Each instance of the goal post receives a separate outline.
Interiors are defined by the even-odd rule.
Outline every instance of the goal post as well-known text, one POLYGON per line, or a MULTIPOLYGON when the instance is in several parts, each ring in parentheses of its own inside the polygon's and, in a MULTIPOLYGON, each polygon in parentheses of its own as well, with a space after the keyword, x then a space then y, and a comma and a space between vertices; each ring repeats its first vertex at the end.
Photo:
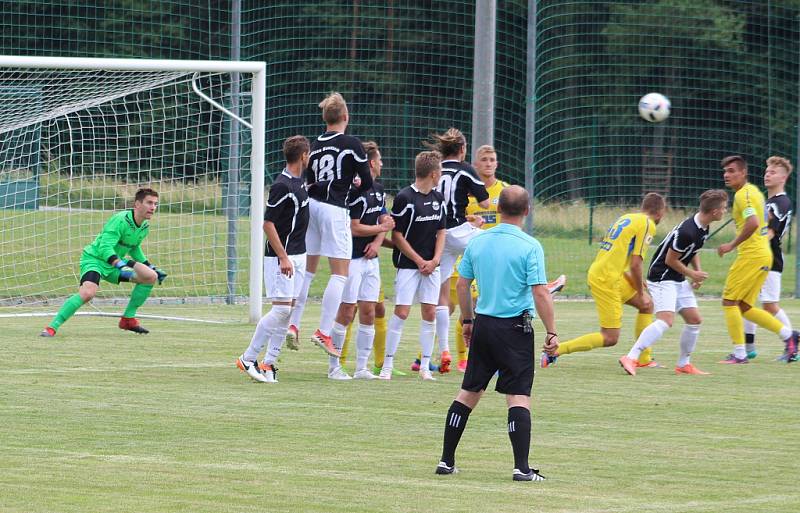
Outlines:
MULTIPOLYGON (((180 303, 248 303, 248 318, 253 323, 261 317, 262 301, 266 64, 262 62, 200 61, 0 56, 0 289, 0 305, 4 312, 28 313, 57 305, 77 290, 81 249, 92 241, 112 212, 131 207, 134 193, 139 187, 151 187, 160 193, 160 204, 143 248, 149 259, 170 272, 168 278, 150 300, 180 303)), ((121 309, 118 305, 126 300, 130 288, 104 285, 94 302, 96 310, 121 309)))

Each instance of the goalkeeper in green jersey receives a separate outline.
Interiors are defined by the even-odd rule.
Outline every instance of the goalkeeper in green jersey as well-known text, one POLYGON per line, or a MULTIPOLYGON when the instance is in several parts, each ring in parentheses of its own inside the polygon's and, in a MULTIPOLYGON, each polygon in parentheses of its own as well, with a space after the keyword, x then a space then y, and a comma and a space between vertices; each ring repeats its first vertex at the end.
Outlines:
POLYGON ((108 221, 101 232, 90 245, 85 246, 80 261, 80 287, 78 293, 68 298, 52 321, 41 333, 41 337, 53 337, 62 324, 72 316, 81 306, 94 298, 98 290, 101 279, 111 283, 131 282, 136 284, 132 290, 130 300, 119 322, 119 328, 141 334, 148 334, 148 330, 141 326, 135 317, 137 309, 146 301, 156 281, 161 284, 168 275, 148 262, 140 246, 149 231, 150 220, 158 207, 158 192, 148 188, 142 188, 137 191, 132 209, 116 213, 108 221))

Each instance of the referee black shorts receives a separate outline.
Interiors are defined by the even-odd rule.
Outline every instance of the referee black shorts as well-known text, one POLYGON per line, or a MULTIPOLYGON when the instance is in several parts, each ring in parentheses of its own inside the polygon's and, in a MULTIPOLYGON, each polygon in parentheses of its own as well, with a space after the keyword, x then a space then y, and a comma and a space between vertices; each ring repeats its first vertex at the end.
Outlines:
POLYGON ((485 390, 495 373, 499 371, 499 375, 495 389, 498 393, 513 395, 525 395, 530 396, 534 377, 534 333, 524 333, 522 316, 510 318, 499 318, 478 314, 474 322, 473 333, 469 348, 467 368, 462 383, 462 389, 474 392, 485 390))

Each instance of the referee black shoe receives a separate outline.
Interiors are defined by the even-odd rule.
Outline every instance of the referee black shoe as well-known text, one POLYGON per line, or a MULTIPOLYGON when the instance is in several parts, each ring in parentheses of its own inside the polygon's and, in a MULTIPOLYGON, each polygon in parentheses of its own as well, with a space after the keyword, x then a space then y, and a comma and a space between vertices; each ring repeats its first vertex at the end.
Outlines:
POLYGON ((440 475, 448 475, 458 473, 458 469, 454 466, 448 466, 444 461, 440 461, 435 470, 435 474, 440 475))
POLYGON ((512 477, 513 481, 542 481, 546 479, 543 475, 539 474, 538 469, 530 469, 528 473, 523 473, 518 469, 514 469, 512 477))

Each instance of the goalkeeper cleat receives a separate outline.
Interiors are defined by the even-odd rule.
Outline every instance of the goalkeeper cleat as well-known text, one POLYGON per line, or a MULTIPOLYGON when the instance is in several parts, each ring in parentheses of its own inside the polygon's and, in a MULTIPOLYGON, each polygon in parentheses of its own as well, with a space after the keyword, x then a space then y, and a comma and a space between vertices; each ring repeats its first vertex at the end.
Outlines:
POLYGON ((140 325, 139 321, 135 318, 131 318, 121 317, 118 325, 120 329, 130 331, 139 334, 148 334, 149 330, 146 329, 140 325))
POLYGON ((546 285, 548 292, 552 295, 554 295, 561 291, 565 287, 566 283, 566 276, 562 274, 557 278, 551 282, 546 285))
POLYGON ((634 376, 636 375, 637 362, 628 356, 624 356, 619 359, 619 363, 627 374, 634 376))
POLYGON ((540 364, 541 368, 546 368, 550 366, 555 364, 557 360, 557 355, 550 355, 543 351, 540 360, 540 364))
POLYGON ((745 357, 746 358, 738 358, 732 353, 725 358, 717 363, 724 364, 748 364, 749 360, 745 357))
POLYGON ((352 380, 353 378, 340 366, 336 367, 328 371, 328 379, 340 381, 352 380))
POLYGON ((435 475, 448 475, 455 474, 459 472, 455 465, 449 466, 444 461, 440 461, 437 466, 435 470, 435 475))
POLYGON ((436 381, 436 378, 433 377, 431 371, 429 370, 421 369, 419 372, 419 376, 421 380, 426 381, 436 381))
POLYGON ((56 333, 55 329, 49 326, 48 326, 38 335, 41 337, 49 337, 47 338, 55 337, 56 333))
POLYGON ((518 469, 514 469, 512 476, 513 481, 543 481, 547 478, 540 474, 538 469, 531 469, 526 473, 524 473, 518 469))
POLYGON ((260 382, 267 382, 267 379, 260 370, 256 362, 251 362, 244 360, 241 355, 238 359, 237 357, 236 365, 241 371, 245 373, 249 376, 255 381, 260 382))
POLYGON ((353 379, 362 380, 371 380, 378 379, 378 376, 374 374, 365 368, 366 369, 357 370, 353 375, 353 379))
POLYGON ((333 357, 340 358, 341 356, 340 351, 336 349, 334 345, 330 336, 326 335, 318 328, 314 333, 311 339, 313 343, 323 349, 328 355, 333 357))
POLYGON ((450 368, 452 361, 452 359, 449 351, 443 351, 441 354, 439 367, 438 369, 440 374, 446 374, 450 372, 450 368))
POLYGON ((703 375, 710 375, 709 372, 702 371, 696 368, 693 364, 689 363, 681 367, 675 366, 675 374, 703 375))
POLYGON ((462 373, 466 373, 465 372, 467 368, 467 364, 468 360, 460 360, 457 365, 457 370, 462 373))
POLYGON ((278 368, 273 364, 269 364, 265 362, 261 362, 258 366, 259 370, 266 379, 265 383, 266 382, 271 383, 278 383, 277 374, 278 368))
POLYGON ((290 350, 298 351, 300 347, 299 344, 299 331, 297 326, 293 325, 289 325, 285 338, 285 342, 287 346, 290 350))

